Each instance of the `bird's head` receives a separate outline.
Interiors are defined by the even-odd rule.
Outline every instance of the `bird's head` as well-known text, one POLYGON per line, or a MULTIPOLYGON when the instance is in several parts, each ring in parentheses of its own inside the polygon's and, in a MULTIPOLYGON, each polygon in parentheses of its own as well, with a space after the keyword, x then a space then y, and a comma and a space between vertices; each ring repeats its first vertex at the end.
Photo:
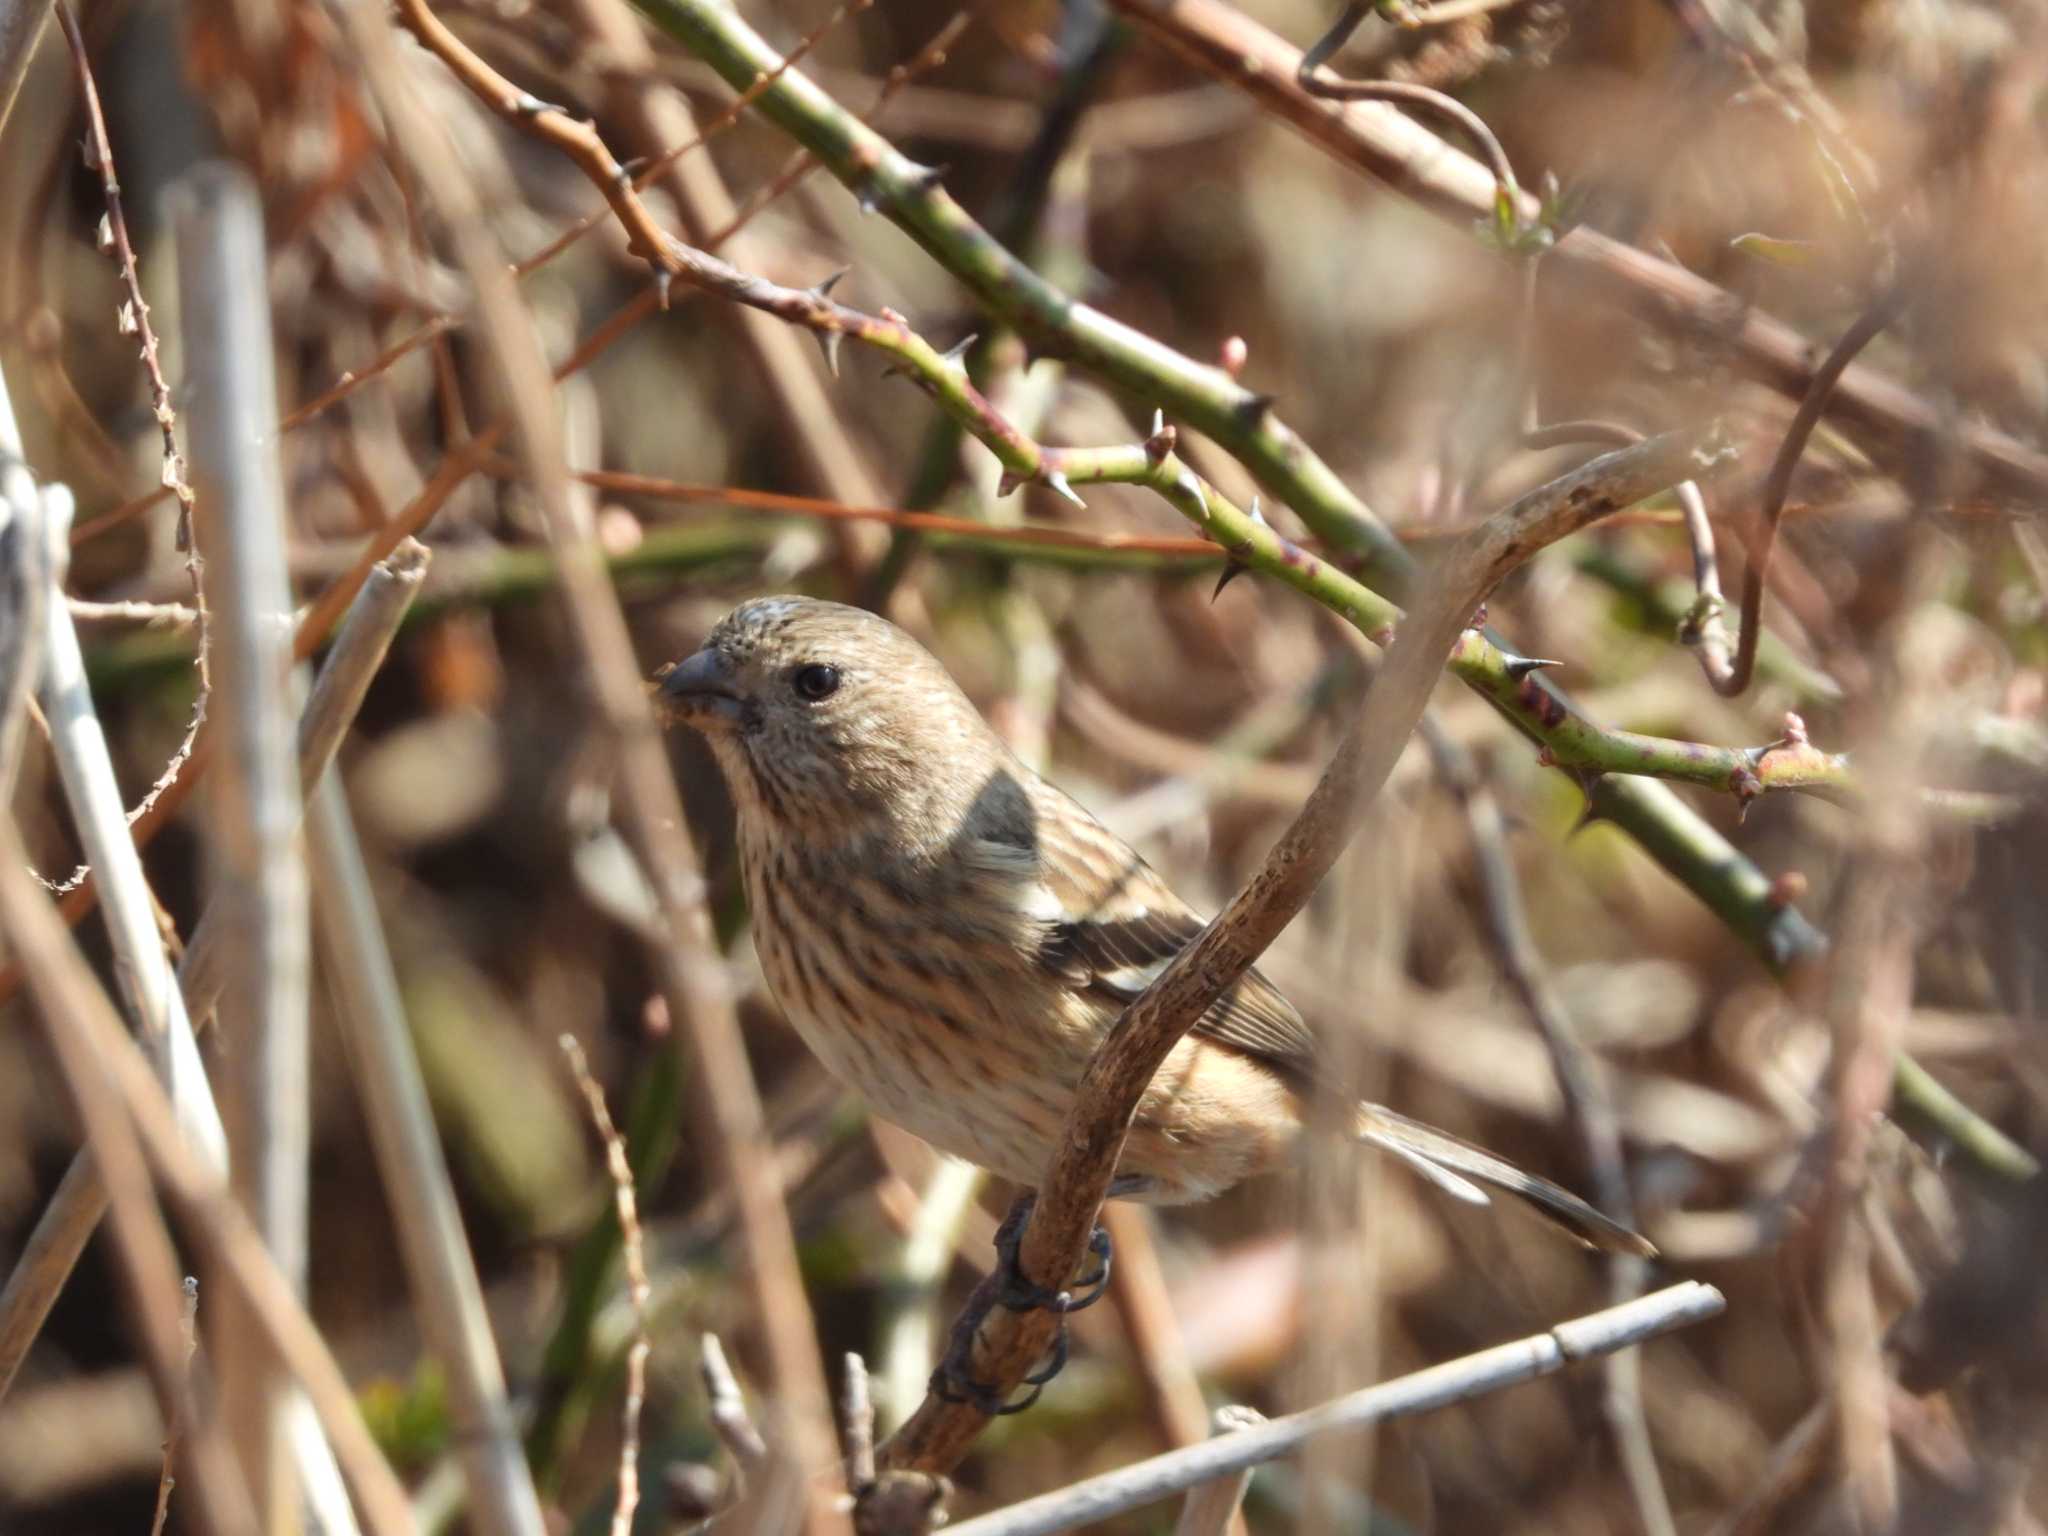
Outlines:
POLYGON ((698 651, 659 676, 656 696, 668 718, 706 733, 744 820, 794 822, 811 836, 857 833, 880 818, 942 824, 951 800, 971 797, 1004 752, 975 708, 932 654, 896 626, 864 610, 805 597, 779 596, 750 600, 726 616, 709 633, 698 651))

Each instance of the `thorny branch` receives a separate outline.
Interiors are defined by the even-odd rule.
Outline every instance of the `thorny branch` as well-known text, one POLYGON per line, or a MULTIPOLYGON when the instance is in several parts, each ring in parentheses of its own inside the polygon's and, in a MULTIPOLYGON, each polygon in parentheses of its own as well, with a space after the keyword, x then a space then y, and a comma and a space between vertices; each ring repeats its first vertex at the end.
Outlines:
POLYGON ((475 96, 503 118, 566 154, 600 191, 627 234, 631 251, 651 265, 665 305, 666 282, 676 272, 663 235, 638 195, 634 179, 616 159, 590 124, 576 119, 563 108, 538 99, 512 85, 446 27, 423 0, 396 0, 396 13, 410 32, 451 70, 475 96))
MULTIPOLYGON (((679 160, 732 128, 759 94, 771 88, 782 73, 803 60, 829 32, 849 15, 869 7, 874 0, 844 0, 840 6, 795 43, 776 69, 765 71, 686 139, 648 161, 629 181, 633 193, 643 192, 679 160)), ((383 377, 406 356, 456 329, 463 322, 459 316, 436 316, 391 344, 362 367, 344 372, 326 389, 285 415, 280 422, 281 431, 292 432, 325 413, 364 386, 383 377)), ((524 278, 543 268, 613 216, 609 199, 604 207, 570 224, 556 239, 514 265, 515 274, 524 278)), ((130 521, 161 503, 172 491, 161 488, 118 505, 80 524, 73 534, 73 545, 86 542, 130 521)), ((651 293, 626 311, 629 325, 654 310, 656 295, 651 293)), ((877 100, 878 107, 915 73, 912 68, 900 83, 894 75, 877 100)), ((744 218, 706 242, 713 249, 738 232, 744 218)), ((773 199, 765 199, 746 216, 756 216, 773 199)), ((576 371, 565 364, 564 373, 576 371)))
MULTIPOLYGON (((126 815, 131 826, 148 815, 189 765, 196 774, 204 764, 193 761, 206 717, 211 688, 209 627, 202 583, 202 561, 192 531, 194 499, 176 437, 177 422, 150 315, 142 290, 99 96, 81 32, 68 2, 54 7, 74 63, 87 126, 86 164, 99 175, 105 210, 99 229, 99 248, 116 259, 126 297, 118 318, 122 334, 135 334, 151 395, 152 413, 162 438, 162 491, 175 497, 179 505, 178 543, 185 556, 198 637, 193 659, 199 681, 185 734, 151 787, 126 815)), ((43 881, 54 894, 65 895, 82 886, 92 870, 81 862, 62 881, 43 881)))

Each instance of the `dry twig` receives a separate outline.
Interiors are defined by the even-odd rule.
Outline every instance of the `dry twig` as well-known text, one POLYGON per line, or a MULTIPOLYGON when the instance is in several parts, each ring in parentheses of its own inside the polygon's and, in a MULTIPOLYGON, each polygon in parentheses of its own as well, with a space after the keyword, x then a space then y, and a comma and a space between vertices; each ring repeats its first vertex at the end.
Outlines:
MULTIPOLYGON (((373 1536, 405 1536, 414 1529, 409 1501, 365 1426, 353 1393, 328 1348, 224 1184, 189 1147, 169 1100, 119 1021, 40 885, 26 871, 19 837, 10 818, 0 818, 0 927, 23 966, 112 1195, 117 1236, 132 1259, 138 1309, 161 1380, 174 1385, 179 1348, 176 1314, 170 1303, 179 1271, 149 1189, 152 1170, 222 1267, 222 1274, 313 1404, 373 1536)), ((199 1500, 216 1514, 216 1532, 253 1531, 253 1517, 226 1519, 234 1496, 246 1511, 246 1496, 212 1414, 186 1418, 199 1500)), ((175 1385, 165 1386, 166 1412, 177 1397, 175 1385)))
MULTIPOLYGON (((166 1424, 162 1452, 162 1460, 150 1536, 162 1536, 168 1514, 170 1497, 175 1487, 174 1456, 181 1425, 174 1417, 166 1424)), ((184 1281, 184 1304, 181 1316, 181 1326, 185 1347, 185 1366, 188 1373, 198 1344, 197 1319, 199 1286, 196 1277, 187 1276, 184 1281)))
POLYGON ((950 1536, 1044 1536, 1096 1522, 1273 1460, 1318 1435, 1429 1411, 1557 1371, 1567 1365, 1613 1352, 1718 1315, 1726 1305, 1717 1289, 1687 1281, 1634 1302, 1560 1324, 1548 1331, 1365 1389, 1303 1412, 1236 1430, 950 1527, 950 1536))
MULTIPOLYGON (((72 56, 87 121, 86 155, 88 168, 98 172, 106 211, 100 227, 99 247, 116 259, 126 297, 119 318, 123 334, 135 333, 151 396, 152 413, 162 438, 162 489, 179 502, 179 545, 183 550, 196 613, 198 640, 193 659, 199 681, 185 734, 150 789, 126 815, 131 824, 148 815, 193 760, 211 694, 210 650, 202 559, 191 536, 195 499, 176 440, 176 417, 147 303, 143 295, 99 97, 83 39, 69 5, 61 2, 53 6, 72 56)), ((60 895, 78 888, 91 871, 90 859, 60 882, 46 882, 60 895)))
POLYGON ((627 1383, 623 1407, 617 1502, 611 1524, 611 1536, 629 1536, 640 1496, 638 1463, 641 1418, 646 1386, 646 1365, 650 1347, 647 1324, 649 1285, 631 1167, 624 1140, 615 1128, 601 1087, 592 1076, 582 1048, 573 1035, 563 1034, 558 1040, 605 1149, 607 1167, 614 1186, 629 1300, 634 1318, 632 1341, 626 1357, 627 1383))
MULTIPOLYGON (((1175 1536, 1224 1536, 1225 1532, 1242 1527, 1241 1509, 1254 1469, 1248 1466, 1233 1473, 1200 1483, 1189 1490, 1175 1528, 1175 1536)), ((1265 1416, 1247 1406, 1227 1405, 1217 1409, 1213 1417, 1213 1430, 1218 1436, 1235 1433, 1266 1422, 1265 1416)))
POLYGON ((1752 677, 1761 636, 1761 615, 1765 584, 1789 487, 1806 444, 1838 390, 1856 355, 1894 320, 1909 296, 1906 283, 1895 283, 1866 308, 1816 368, 1766 477, 1760 500, 1761 531, 1750 553, 1745 577, 1736 654, 1727 684, 1715 683, 1720 692, 1733 697, 1746 689, 1752 677))
MULTIPOLYGON (((424 575, 428 552, 409 540, 373 571, 320 673, 299 730, 301 788, 308 789, 331 761, 424 575)), ((0 1396, 4 1394, 107 1206, 107 1186, 89 1150, 78 1152, 36 1224, 0 1296, 0 1396)), ((210 1016, 224 980, 222 966, 226 927, 210 906, 194 929, 179 971, 179 990, 199 1026, 210 1016)))
MULTIPOLYGON (((1626 1226, 1637 1226, 1637 1213, 1627 1173, 1619 1123, 1603 1065, 1584 1044, 1549 974, 1531 932, 1499 802, 1464 749, 1425 716, 1423 734, 1441 775, 1464 808, 1482 892, 1486 930, 1498 967, 1541 1036, 1592 1181, 1593 1197, 1601 1210, 1626 1226)), ((1634 1499, 1645 1536, 1676 1536, 1672 1510, 1657 1467, 1641 1398, 1638 1360, 1633 1355, 1613 1354, 1604 1363, 1603 1415, 1634 1499)), ((1639 1295, 1647 1265, 1631 1255, 1614 1255, 1609 1261, 1612 1303, 1624 1304, 1639 1295)))
MULTIPOLYGON (((427 1340, 447 1371, 458 1425, 457 1443, 471 1506, 496 1531, 511 1536, 538 1536, 545 1527, 509 1402, 481 1290, 405 1014, 397 975, 378 919, 373 892, 338 776, 330 770, 321 777, 309 800, 308 843, 318 878, 316 916, 345 1037, 359 1078, 378 1165, 394 1213, 409 1278, 427 1340)), ((415 580, 387 599, 401 609, 418 587, 415 580)))

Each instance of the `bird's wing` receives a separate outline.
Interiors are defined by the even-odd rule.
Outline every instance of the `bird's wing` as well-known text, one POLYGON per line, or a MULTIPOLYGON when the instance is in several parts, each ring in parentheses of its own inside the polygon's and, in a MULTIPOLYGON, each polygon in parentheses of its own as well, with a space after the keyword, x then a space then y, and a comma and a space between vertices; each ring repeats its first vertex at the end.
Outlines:
MULTIPOLYGON (((1198 935, 1205 924, 1129 846, 1050 785, 1036 791, 1034 839, 1028 866, 1037 873, 1020 905, 1044 920, 1037 959, 1070 983, 1120 1007, 1137 997, 1175 955, 1198 935)), ((1586 1247, 1648 1257, 1656 1251, 1646 1240, 1571 1193, 1467 1142, 1377 1105, 1360 1104, 1354 1131, 1356 1138, 1394 1155, 1448 1196, 1471 1203, 1489 1204, 1488 1189, 1512 1195, 1586 1247)), ((1313 1034, 1287 999, 1254 969, 1203 1016, 1190 1033, 1265 1061, 1304 1093, 1312 1091, 1319 1052, 1313 1034)))
MULTIPOLYGON (((1136 998, 1178 953, 1201 932, 1204 923, 1129 846, 1057 790, 1045 784, 1035 831, 1042 911, 1049 920, 1037 951, 1038 962, 1075 986, 1120 1007, 1136 998)), ((1256 970, 1250 971, 1205 1013, 1191 1033, 1262 1060, 1300 1085, 1309 1082, 1319 1056, 1315 1037, 1292 1004, 1256 970)))

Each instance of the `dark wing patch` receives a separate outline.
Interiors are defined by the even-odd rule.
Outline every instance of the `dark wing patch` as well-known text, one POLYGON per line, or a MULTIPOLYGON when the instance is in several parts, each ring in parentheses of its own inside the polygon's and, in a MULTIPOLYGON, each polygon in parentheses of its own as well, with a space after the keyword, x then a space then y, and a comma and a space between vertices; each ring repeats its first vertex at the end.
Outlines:
MULTIPOLYGON (((1042 780, 1026 780, 1034 801, 1038 874, 1056 917, 1049 925, 1038 953, 1041 962, 1076 986, 1119 1008, 1136 998, 1174 956, 1194 940, 1205 924, 1139 856, 1069 796, 1042 780)), ((1302 1086, 1312 1079, 1318 1057, 1315 1038, 1288 1000, 1254 970, 1209 1009, 1191 1033, 1258 1058, 1302 1086)))
MULTIPOLYGON (((1082 918, 1054 925, 1040 951, 1041 962, 1077 986, 1121 1007, 1138 997, 1174 956, 1197 936, 1205 924, 1193 912, 1177 904, 1170 910, 1142 907, 1120 918, 1082 918)), ((1255 970, 1250 972, 1209 1010, 1190 1032, 1260 1059, 1303 1084, 1313 1075, 1318 1055, 1315 1038, 1292 1004, 1255 970)))

